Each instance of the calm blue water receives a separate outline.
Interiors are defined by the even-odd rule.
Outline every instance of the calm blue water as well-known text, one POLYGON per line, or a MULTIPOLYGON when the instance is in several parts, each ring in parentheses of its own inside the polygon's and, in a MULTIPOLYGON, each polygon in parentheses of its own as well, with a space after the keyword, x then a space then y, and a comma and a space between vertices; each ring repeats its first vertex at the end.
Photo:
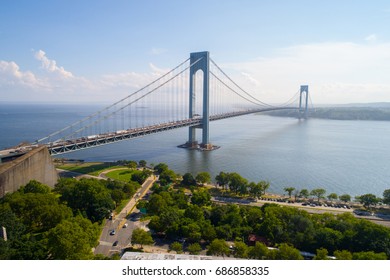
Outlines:
MULTIPOLYGON (((222 147, 209 153, 176 148, 187 141, 188 127, 132 140, 68 154, 63 157, 90 161, 145 160, 149 163, 165 162, 175 171, 182 174, 188 172, 195 174, 201 171, 209 171, 213 177, 221 171, 236 172, 251 181, 267 180, 271 182, 270 192, 283 193, 283 188, 288 186, 311 189, 321 187, 326 189, 328 193, 334 192, 340 195, 346 193, 353 196, 371 192, 382 197, 383 190, 390 188, 390 122, 364 121, 345 121, 310 119, 306 121, 258 115, 249 115, 236 118, 218 121, 210 124, 210 140, 214 144, 222 147)), ((0 105, 0 149, 14 145, 24 141, 33 141, 76 121, 100 108, 95 106, 9 105, 0 105)), ((198 138, 202 137, 200 129, 198 138)))

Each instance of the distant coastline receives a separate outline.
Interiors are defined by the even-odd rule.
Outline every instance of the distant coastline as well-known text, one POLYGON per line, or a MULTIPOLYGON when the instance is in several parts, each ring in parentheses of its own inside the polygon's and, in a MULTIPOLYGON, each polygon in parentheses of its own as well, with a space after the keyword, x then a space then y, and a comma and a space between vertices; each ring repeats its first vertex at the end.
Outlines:
MULTIPOLYGON (((326 119, 335 120, 356 120, 379 121, 390 121, 390 107, 387 103, 383 103, 381 107, 379 103, 375 106, 367 104, 357 104, 354 106, 350 105, 329 107, 321 107, 310 110, 309 115, 310 118, 326 119)), ((262 114, 273 116, 284 117, 289 117, 298 118, 299 116, 298 112, 294 110, 280 110, 276 111, 270 111, 262 114)))

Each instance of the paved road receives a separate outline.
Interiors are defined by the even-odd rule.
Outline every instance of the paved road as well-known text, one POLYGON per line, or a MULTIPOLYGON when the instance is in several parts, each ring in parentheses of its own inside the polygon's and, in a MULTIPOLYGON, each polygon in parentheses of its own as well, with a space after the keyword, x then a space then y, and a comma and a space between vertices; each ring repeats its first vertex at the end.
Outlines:
POLYGON ((99 240, 99 244, 95 250, 95 254, 102 254, 106 256, 109 256, 115 253, 119 253, 122 248, 128 246, 131 240, 131 235, 133 230, 137 228, 145 226, 143 222, 139 221, 133 221, 129 218, 126 218, 132 213, 136 213, 139 211, 135 207, 138 200, 142 198, 157 179, 153 174, 147 179, 135 195, 129 202, 122 210, 119 214, 115 215, 112 220, 107 219, 101 235, 99 240), (110 233, 113 229, 116 231, 115 235, 111 235, 110 233), (115 241, 119 241, 118 242, 117 246, 113 246, 115 241), (128 225, 125 229, 124 224, 128 225))
POLYGON ((56 169, 59 176, 65 178, 78 178, 76 179, 87 178, 102 179, 106 180, 106 178, 102 177, 95 176, 87 174, 80 173, 72 171, 61 169, 58 168, 56 169))
POLYGON ((356 218, 365 219, 369 220, 373 222, 390 228, 390 220, 374 216, 360 216, 353 213, 353 209, 349 209, 329 207, 318 206, 314 207, 310 206, 304 206, 300 203, 290 203, 273 201, 269 201, 259 200, 256 202, 251 202, 247 201, 247 203, 243 203, 241 199, 221 198, 217 198, 213 197, 212 199, 217 202, 224 203, 234 203, 248 205, 256 206, 260 206, 260 207, 266 203, 273 203, 285 206, 294 207, 304 210, 310 213, 314 213, 318 214, 327 213, 339 214, 344 213, 349 213, 353 214, 356 218))

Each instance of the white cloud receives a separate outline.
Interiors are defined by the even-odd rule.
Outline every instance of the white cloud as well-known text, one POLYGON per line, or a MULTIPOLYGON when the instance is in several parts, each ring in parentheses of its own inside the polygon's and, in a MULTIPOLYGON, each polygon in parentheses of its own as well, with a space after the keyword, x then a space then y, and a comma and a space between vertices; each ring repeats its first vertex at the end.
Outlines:
POLYGON ((47 87, 44 81, 37 78, 33 73, 29 71, 24 71, 26 72, 21 71, 19 66, 14 62, 0 61, 0 86, 11 86, 16 87, 21 86, 26 88, 35 89, 46 89, 47 87))
POLYGON ((377 35, 375 34, 371 34, 364 39, 369 42, 373 42, 377 41, 377 35))
POLYGON ((57 64, 55 60, 51 60, 47 57, 45 52, 41 50, 39 50, 39 51, 35 53, 35 58, 41 61, 42 68, 48 71, 49 72, 58 74, 58 77, 67 79, 69 78, 73 78, 73 74, 71 72, 67 71, 62 67, 57 66, 57 64))
POLYGON ((36 102, 45 101, 49 102, 68 101, 75 101, 89 96, 89 101, 92 95, 93 97, 100 95, 98 83, 81 77, 76 77, 71 72, 67 71, 62 67, 58 66, 55 60, 50 60, 46 55, 44 51, 40 50, 34 54, 35 58, 41 62, 41 68, 45 71, 21 71, 19 65, 14 62, 0 61, 0 86, 3 90, 0 94, 0 100, 15 101, 24 101, 33 100, 36 102))
POLYGON ((119 87, 125 87, 129 89, 138 89, 150 83, 169 71, 165 69, 159 68, 150 62, 149 66, 152 72, 146 73, 142 73, 132 72, 113 74, 107 74, 102 76, 101 83, 106 87, 118 88, 119 87))
POLYGON ((241 72, 241 75, 246 78, 249 82, 256 86, 260 86, 260 82, 253 77, 249 74, 244 72, 241 72))
POLYGON ((296 92, 301 84, 308 84, 313 102, 324 103, 390 101, 390 82, 387 77, 390 72, 390 43, 358 44, 347 42, 330 42, 313 44, 299 45, 277 50, 274 54, 268 57, 263 57, 241 63, 224 64, 223 67, 246 73, 261 83, 257 86, 249 82, 241 76, 232 77, 239 84, 249 92, 258 93, 259 98, 266 102, 282 102, 286 100, 296 92))
POLYGON ((40 68, 44 71, 21 71, 19 66, 14 62, 0 61, 0 88, 5 89, 0 94, 0 100, 29 100, 55 102, 59 101, 76 102, 99 102, 113 102, 150 83, 170 70, 160 68, 151 63, 149 65, 151 71, 144 73, 132 72, 104 75, 91 79, 87 79, 81 76, 77 76, 58 65, 56 61, 47 57, 45 51, 40 50, 34 53, 34 57, 41 63, 40 68))
MULTIPOLYGON (((261 100, 268 103, 283 103, 297 92, 301 84, 308 84, 311 97, 314 103, 340 103, 390 101, 390 82, 388 78, 390 71, 390 43, 367 42, 363 44, 359 44, 348 42, 328 42, 322 43, 299 45, 278 49, 271 55, 239 63, 216 63, 239 85, 248 92, 256 96, 261 100)), ((0 87, 29 96, 33 96, 38 100, 46 100, 59 101, 64 100, 76 102, 96 101, 113 102, 146 85, 171 70, 158 67, 152 63, 148 64, 151 70, 144 73, 138 72, 130 72, 104 75, 91 79, 77 76, 58 65, 55 60, 49 59, 44 51, 40 50, 33 55, 41 62, 42 71, 22 71, 16 62, 0 61, 0 87)), ((5 95, 7 91, 3 90, 0 94, 0 100, 5 95)), ((18 99, 15 94, 14 100, 18 99)))
POLYGON ((171 70, 172 69, 168 69, 160 68, 156 66, 153 63, 149 63, 149 66, 155 75, 163 75, 171 70))

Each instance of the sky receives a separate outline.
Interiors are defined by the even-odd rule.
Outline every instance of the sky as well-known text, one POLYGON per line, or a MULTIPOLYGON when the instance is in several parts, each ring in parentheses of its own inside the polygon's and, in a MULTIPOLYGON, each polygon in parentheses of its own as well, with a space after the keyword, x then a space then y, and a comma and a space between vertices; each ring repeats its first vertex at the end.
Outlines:
POLYGON ((314 104, 334 104, 376 102, 390 102, 390 0, 329 0, 325 1, 303 0, 198 0, 194 1, 176 0, 85 0, 81 1, 69 0, 0 0, 0 103, 112 103, 129 94, 155 78, 156 74, 173 68, 188 58, 191 52, 209 51, 212 58, 226 73, 243 88, 263 101, 270 103, 281 103, 287 100, 299 90, 300 85, 309 84, 309 93, 314 104))

